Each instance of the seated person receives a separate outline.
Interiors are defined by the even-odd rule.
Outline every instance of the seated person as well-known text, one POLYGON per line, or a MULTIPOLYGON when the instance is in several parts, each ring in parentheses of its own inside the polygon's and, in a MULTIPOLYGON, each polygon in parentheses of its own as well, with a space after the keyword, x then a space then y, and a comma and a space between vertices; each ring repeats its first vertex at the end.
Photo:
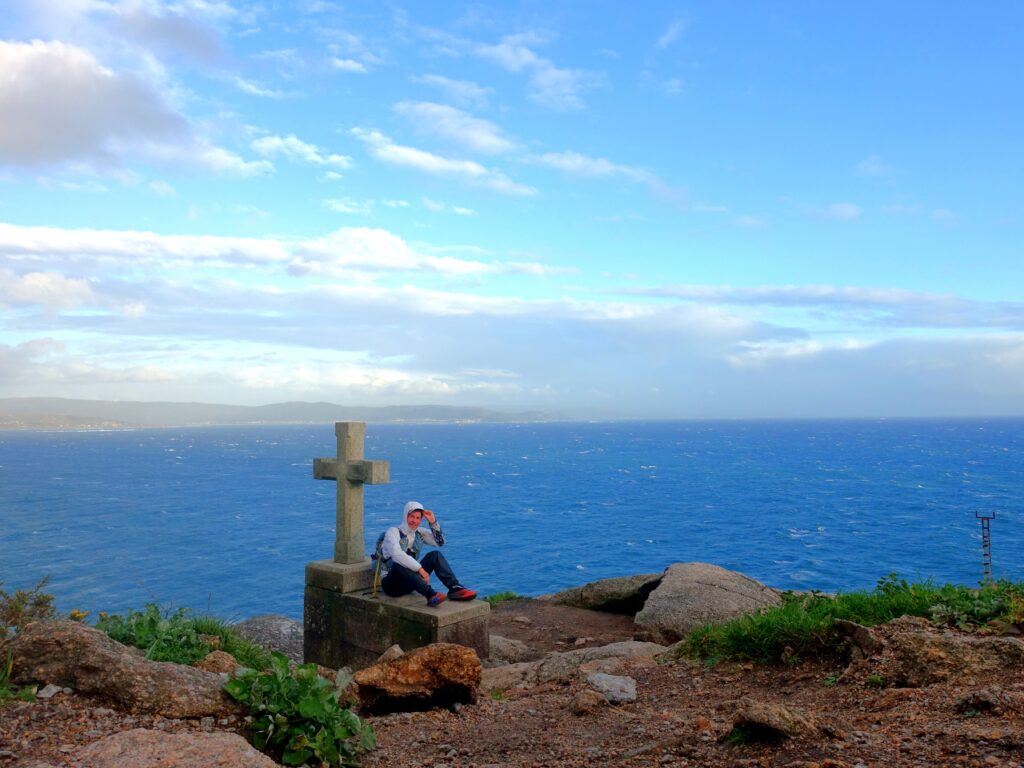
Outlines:
POLYGON ((424 543, 430 546, 442 547, 446 540, 434 514, 417 502, 410 501, 404 507, 404 520, 401 525, 388 528, 378 541, 377 551, 380 558, 379 566, 383 575, 382 586, 384 593, 392 597, 398 597, 414 591, 426 597, 428 605, 435 607, 448 598, 455 600, 472 600, 477 593, 462 586, 457 579, 443 554, 435 550, 428 553, 419 561, 419 553, 424 543), (430 585, 430 573, 435 573, 448 590, 447 595, 437 593, 430 585), (427 521, 430 530, 424 531, 418 529, 424 517, 427 521))

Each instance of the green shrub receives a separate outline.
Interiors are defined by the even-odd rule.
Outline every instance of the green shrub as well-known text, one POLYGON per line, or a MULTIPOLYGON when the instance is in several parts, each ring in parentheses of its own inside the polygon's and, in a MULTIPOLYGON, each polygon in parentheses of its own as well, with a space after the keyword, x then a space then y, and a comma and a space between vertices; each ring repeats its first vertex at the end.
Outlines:
POLYGON ((834 654, 838 649, 833 640, 832 625, 838 618, 872 627, 905 615, 930 618, 935 623, 973 629, 995 619, 1012 621, 1019 616, 1024 599, 1024 585, 1003 581, 974 590, 954 585, 935 586, 932 582, 910 583, 892 574, 880 580, 874 590, 840 594, 833 598, 816 593, 800 595, 785 593, 781 605, 759 614, 742 617, 726 623, 705 625, 691 632, 672 652, 676 656, 685 655, 696 658, 749 660, 768 663, 834 654))
POLYGON ((204 637, 215 636, 220 638, 219 648, 234 656, 245 667, 264 668, 270 665, 270 656, 267 651, 245 640, 227 624, 212 617, 192 617, 187 609, 182 608, 172 613, 162 613, 156 604, 150 603, 141 611, 128 611, 124 616, 101 613, 96 627, 118 642, 145 650, 147 658, 154 661, 166 661, 189 665, 205 657, 215 646, 204 637))
POLYGON ((273 652, 270 670, 261 673, 251 669, 241 669, 225 685, 226 692, 247 707, 253 719, 248 726, 255 747, 287 765, 300 765, 313 758, 331 767, 357 765, 359 754, 372 750, 376 745, 375 733, 370 726, 361 722, 357 715, 338 701, 350 678, 340 675, 335 685, 317 675, 316 664, 303 664, 289 671, 288 659, 282 654, 273 652))
POLYGON ((484 597, 484 600, 493 605, 503 602, 520 599, 523 597, 512 591, 505 591, 484 597))
POLYGON ((2 588, 4 582, 0 581, 0 642, 30 622, 53 619, 57 615, 53 606, 54 596, 42 591, 50 579, 46 575, 30 590, 18 590, 10 594, 2 588))

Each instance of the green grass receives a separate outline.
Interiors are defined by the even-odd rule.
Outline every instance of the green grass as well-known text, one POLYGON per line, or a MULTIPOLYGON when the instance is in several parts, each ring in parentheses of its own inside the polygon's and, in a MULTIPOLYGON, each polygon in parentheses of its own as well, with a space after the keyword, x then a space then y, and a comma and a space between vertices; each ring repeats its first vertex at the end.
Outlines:
POLYGON ((523 597, 512 591, 506 591, 483 597, 484 600, 493 605, 498 603, 520 599, 523 597))
POLYGON ((186 608, 172 612, 162 612, 157 605, 150 603, 141 611, 129 611, 123 615, 101 613, 96 626, 118 642, 145 650, 147 658, 154 661, 166 661, 189 665, 204 657, 215 648, 204 636, 214 636, 220 639, 220 649, 234 656, 242 666, 254 669, 264 669, 270 666, 271 656, 268 651, 244 639, 229 625, 218 619, 208 616, 194 617, 186 608))
POLYGON ((18 700, 31 702, 35 701, 36 687, 32 686, 22 688, 18 688, 12 685, 10 680, 13 664, 13 658, 11 654, 8 654, 4 662, 0 664, 0 709, 11 700, 18 700))
POLYGON ((831 629, 834 620, 842 619, 872 627, 904 615, 924 617, 936 623, 970 630, 995 619, 1018 623, 1024 614, 1024 584, 1000 581, 978 590, 952 585, 935 586, 932 582, 910 583, 891 575, 880 580, 875 590, 840 594, 833 598, 813 593, 805 595, 784 594, 782 605, 759 614, 740 618, 727 623, 705 625, 692 632, 673 652, 676 657, 684 655, 705 660, 729 659, 773 663, 834 654, 838 651, 831 629))

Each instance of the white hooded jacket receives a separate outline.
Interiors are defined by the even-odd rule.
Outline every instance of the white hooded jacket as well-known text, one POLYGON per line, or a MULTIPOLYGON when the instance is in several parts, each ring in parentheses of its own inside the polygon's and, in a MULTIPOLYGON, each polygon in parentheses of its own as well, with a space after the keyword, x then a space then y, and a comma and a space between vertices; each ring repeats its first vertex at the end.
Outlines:
POLYGON ((418 560, 420 551, 424 543, 429 546, 442 547, 445 542, 444 535, 437 521, 429 525, 429 529, 425 531, 421 529, 412 530, 404 519, 400 525, 388 528, 384 533, 381 546, 382 570, 385 575, 393 564, 397 564, 415 573, 422 567, 418 560))

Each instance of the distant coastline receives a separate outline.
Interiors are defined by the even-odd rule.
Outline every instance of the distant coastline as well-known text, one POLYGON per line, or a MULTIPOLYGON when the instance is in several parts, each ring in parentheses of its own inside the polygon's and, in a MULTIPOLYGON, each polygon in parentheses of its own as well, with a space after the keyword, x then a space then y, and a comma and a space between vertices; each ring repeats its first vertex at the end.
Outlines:
POLYGON ((346 406, 323 402, 290 402, 256 406, 242 406, 196 403, 89 400, 60 398, 0 398, 0 430, 57 431, 116 430, 208 426, 307 424, 332 423, 336 421, 363 421, 374 423, 491 423, 567 421, 573 420, 563 414, 536 411, 504 412, 482 408, 439 405, 405 406, 346 406))

